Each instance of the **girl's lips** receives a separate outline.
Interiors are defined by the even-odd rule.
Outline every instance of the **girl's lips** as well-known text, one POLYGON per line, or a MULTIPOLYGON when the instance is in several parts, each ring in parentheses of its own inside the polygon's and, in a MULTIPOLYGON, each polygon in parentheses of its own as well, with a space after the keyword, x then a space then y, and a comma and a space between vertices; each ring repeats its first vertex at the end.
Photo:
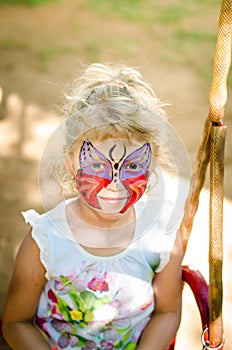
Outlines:
POLYGON ((100 199, 108 201, 119 201, 126 200, 128 197, 119 198, 115 197, 111 198, 112 197, 99 197, 100 199))

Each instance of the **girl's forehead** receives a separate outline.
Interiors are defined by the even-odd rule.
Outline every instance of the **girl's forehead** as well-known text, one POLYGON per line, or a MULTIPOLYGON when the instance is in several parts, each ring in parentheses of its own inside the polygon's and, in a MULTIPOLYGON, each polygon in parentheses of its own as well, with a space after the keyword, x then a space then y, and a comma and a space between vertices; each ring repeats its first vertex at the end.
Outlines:
POLYGON ((103 141, 95 141, 90 139, 89 141, 93 144, 94 147, 108 158, 112 158, 115 160, 122 157, 123 155, 126 156, 133 152, 139 148, 144 144, 136 141, 132 141, 124 138, 111 138, 103 141))

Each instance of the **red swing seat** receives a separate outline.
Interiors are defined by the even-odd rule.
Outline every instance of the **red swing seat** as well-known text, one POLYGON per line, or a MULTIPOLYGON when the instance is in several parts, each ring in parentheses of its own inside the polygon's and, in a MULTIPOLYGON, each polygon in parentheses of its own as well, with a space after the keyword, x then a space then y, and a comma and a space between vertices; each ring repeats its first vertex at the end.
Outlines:
MULTIPOLYGON (((202 331, 206 329, 208 327, 209 313, 209 309, 208 288, 208 284, 207 284, 205 279, 201 273, 197 270, 190 266, 182 266, 182 276, 183 282, 187 284, 190 288, 194 296, 195 300, 197 304, 201 319, 202 329, 202 331)), ((174 350, 175 346, 176 338, 174 338, 171 343, 167 349, 168 350, 174 350)))

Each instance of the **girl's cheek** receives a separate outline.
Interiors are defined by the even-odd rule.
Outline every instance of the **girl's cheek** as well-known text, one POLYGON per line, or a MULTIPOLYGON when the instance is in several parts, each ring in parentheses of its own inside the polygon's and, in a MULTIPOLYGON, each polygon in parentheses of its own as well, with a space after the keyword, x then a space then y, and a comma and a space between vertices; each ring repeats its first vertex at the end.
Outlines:
POLYGON ((102 190, 103 187, 107 187, 111 181, 110 180, 105 178, 87 174, 85 173, 80 169, 77 171, 76 180, 76 188, 77 188, 80 195, 83 199, 86 202, 91 206, 98 209, 101 209, 97 198, 98 193, 102 190))
POLYGON ((124 187, 125 187, 129 194, 128 200, 126 204, 122 210, 121 211, 122 213, 126 211, 128 208, 134 204, 141 198, 145 191, 147 186, 149 174, 149 172, 146 173, 141 175, 135 178, 129 178, 122 180, 122 183, 124 187))

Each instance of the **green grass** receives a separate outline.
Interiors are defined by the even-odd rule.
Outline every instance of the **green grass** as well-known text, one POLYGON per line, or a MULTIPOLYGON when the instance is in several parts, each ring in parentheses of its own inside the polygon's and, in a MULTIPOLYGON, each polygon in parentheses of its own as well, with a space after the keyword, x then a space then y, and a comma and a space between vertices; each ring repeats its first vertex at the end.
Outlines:
POLYGON ((228 82, 227 83, 229 87, 232 87, 232 69, 230 69, 228 76, 228 82))
POLYGON ((27 42, 17 38, 13 37, 9 37, 4 39, 3 40, 0 44, 1 49, 7 50, 11 50, 11 51, 15 50, 19 50, 22 51, 30 49, 30 44, 27 42))
POLYGON ((40 70, 45 72, 49 70, 49 66, 54 59, 67 55, 74 52, 75 51, 73 47, 65 46, 60 46, 52 44, 48 45, 48 44, 37 49, 32 51, 37 60, 39 67, 40 70))
MULTIPOLYGON (((187 66, 191 66, 202 79, 208 85, 211 77, 206 68, 210 64, 208 54, 212 49, 216 43, 217 35, 217 27, 206 27, 203 22, 199 22, 200 26, 194 26, 194 19, 197 23, 198 18, 207 18, 209 9, 219 12, 221 4, 221 0, 181 0, 169 2, 169 6, 162 0, 84 0, 82 6, 93 11, 102 17, 114 20, 118 19, 142 24, 146 30, 148 35, 156 42, 164 43, 162 53, 157 53, 161 59, 171 64, 183 64, 187 66), (189 17, 191 19, 192 27, 185 27, 189 17)), ((92 50, 99 53, 101 50, 95 42, 92 50)), ((231 76, 229 76, 229 85, 231 85, 231 76)), ((127 52, 128 56, 131 53, 127 52)))
POLYGON ((175 31, 174 32, 174 38, 179 41, 197 42, 205 42, 203 41, 210 42, 216 42, 217 37, 216 33, 197 31, 199 30, 189 31, 183 29, 179 29, 175 31))
POLYGON ((0 5, 26 5, 33 6, 40 5, 45 3, 57 1, 58 0, 0 0, 0 5))
MULTIPOLYGON (((211 26, 207 28, 201 20, 199 27, 193 24, 200 18, 207 18, 209 8, 219 12, 221 0, 175 0, 167 2, 160 0, 82 0, 81 3, 82 8, 93 11, 97 16, 115 21, 115 25, 118 25, 118 21, 132 22, 143 26, 154 43, 162 44, 162 51, 157 52, 157 56, 161 61, 165 61, 171 64, 182 64, 190 66, 208 83, 209 77, 205 68, 209 63, 209 53, 213 55, 212 49, 216 43, 217 33, 217 27, 211 26), (188 18, 191 20, 190 26, 186 25, 188 18)), ((137 52, 136 41, 113 36, 109 39, 105 37, 104 41, 93 33, 92 37, 86 40, 83 47, 83 51, 86 57, 91 61, 101 60, 104 51, 107 47, 113 51, 118 52, 125 57, 130 57, 137 52)), ((75 48, 67 47, 63 46, 59 43, 47 43, 42 47, 32 49, 28 43, 23 40, 11 38, 5 38, 0 44, 1 49, 16 51, 30 50, 37 59, 38 63, 43 70, 47 68, 54 58, 74 52, 75 48)), ((11 4, 39 5, 45 3, 59 1, 69 1, 67 0, 0 0, 0 4, 6 3, 11 4)), ((80 27, 78 26, 72 29, 79 35, 80 27)), ((229 85, 232 85, 231 72, 229 78, 229 85)))
POLYGON ((61 46, 47 45, 37 50, 36 55, 39 60, 43 62, 47 62, 53 59, 54 57, 59 56, 65 55, 73 52, 74 49, 71 47, 61 46))
POLYGON ((4 39, 0 42, 0 48, 5 50, 12 51, 30 51, 42 62, 47 62, 51 60, 55 57, 58 56, 62 56, 73 52, 75 48, 68 46, 56 45, 53 43, 48 43, 40 48, 34 49, 30 43, 30 42, 22 40, 18 38, 13 37, 9 37, 4 39))
POLYGON ((0 49, 3 50, 12 52, 12 54, 18 52, 27 52, 27 54, 30 54, 36 58, 38 63, 41 70, 47 70, 48 66, 53 59, 67 55, 75 51, 74 47, 62 45, 57 43, 47 43, 40 47, 34 47, 29 41, 25 41, 19 38, 11 37, 3 39, 0 43, 0 49))
POLYGON ((88 7, 92 9, 98 13, 104 16, 108 16, 112 17, 112 15, 123 19, 130 20, 138 20, 138 16, 139 12, 141 12, 143 6, 140 0, 116 0, 118 1, 110 0, 109 1, 103 0, 86 0, 84 6, 88 7))
POLYGON ((139 22, 150 22, 157 21, 162 24, 175 23, 183 18, 187 15, 193 14, 196 6, 202 10, 204 6, 220 6, 221 0, 180 0, 173 4, 167 7, 162 0, 115 0, 85 0, 83 6, 90 8, 98 13, 102 16, 112 17, 139 22))
MULTIPOLYGON (((144 14, 148 12, 151 13, 152 11, 157 9, 157 5, 159 8, 159 1, 158 0, 100 0, 85 0, 86 5, 96 10, 102 14, 108 15, 109 13, 119 15, 121 18, 139 20, 144 18, 144 14)), ((167 21, 173 20, 179 16, 182 9, 194 3, 197 3, 203 5, 216 5, 220 4, 220 0, 180 0, 176 6, 170 6, 170 12, 165 14, 167 21), (179 8, 179 13, 176 12, 175 7, 179 8), (172 15, 173 9, 174 11, 172 15)), ((61 1, 59 0, 0 0, 0 4, 13 4, 11 5, 20 4, 24 4, 34 6, 53 1, 61 1)), ((161 4, 163 0, 160 0, 161 4)))

